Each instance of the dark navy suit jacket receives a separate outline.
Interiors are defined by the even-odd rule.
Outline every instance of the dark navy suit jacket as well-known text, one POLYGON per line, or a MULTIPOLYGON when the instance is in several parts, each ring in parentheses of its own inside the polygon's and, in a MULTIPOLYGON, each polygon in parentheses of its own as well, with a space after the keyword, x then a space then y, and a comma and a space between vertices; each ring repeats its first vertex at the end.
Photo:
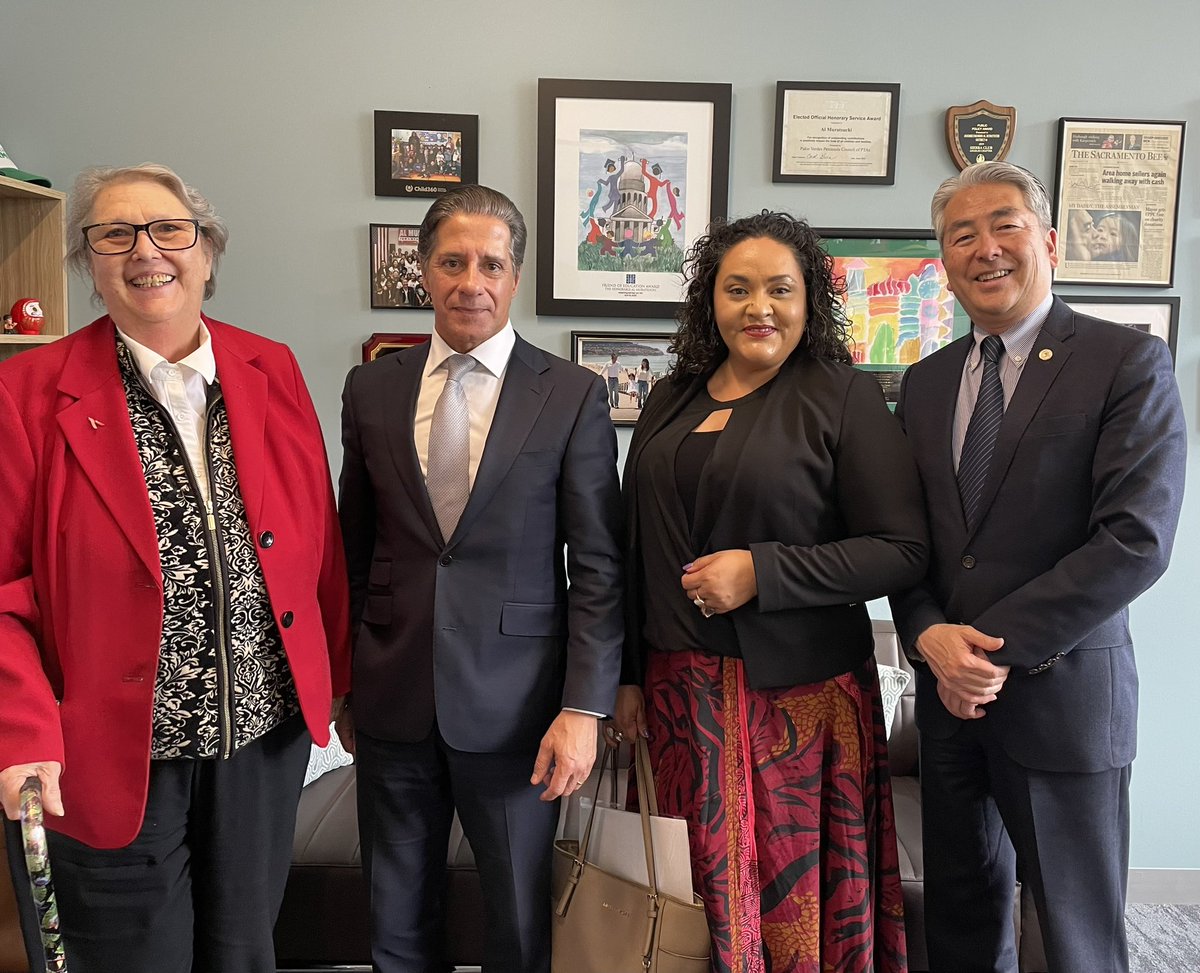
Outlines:
MULTIPOLYGON (((1156 337, 1078 314, 1056 298, 1006 410, 991 463, 981 519, 973 532, 966 528, 953 467, 952 433, 957 390, 973 339, 968 335, 908 369, 897 408, 920 470, 932 532, 932 560, 926 582, 891 601, 898 632, 908 650, 927 627, 942 622, 966 623, 1006 643, 988 659, 1013 668, 997 700, 987 706, 987 724, 1010 756, 1024 766, 1041 770, 1087 772, 1124 766, 1135 757, 1137 678, 1126 607, 1167 568, 1183 495, 1186 430, 1169 347, 1156 337)), ((941 704, 931 670, 918 665, 917 719, 922 733, 945 739, 962 724, 941 704)))
POLYGON ((351 369, 343 395, 343 460, 339 504, 347 554, 354 630, 353 705, 356 728, 382 740, 414 742, 426 737, 435 719, 444 740, 455 749, 473 752, 532 751, 562 707, 606 714, 613 710, 624 629, 621 613, 620 506, 615 437, 603 382, 585 369, 539 350, 518 336, 505 374, 498 404, 468 504, 452 537, 442 541, 413 441, 413 418, 429 343, 351 369))

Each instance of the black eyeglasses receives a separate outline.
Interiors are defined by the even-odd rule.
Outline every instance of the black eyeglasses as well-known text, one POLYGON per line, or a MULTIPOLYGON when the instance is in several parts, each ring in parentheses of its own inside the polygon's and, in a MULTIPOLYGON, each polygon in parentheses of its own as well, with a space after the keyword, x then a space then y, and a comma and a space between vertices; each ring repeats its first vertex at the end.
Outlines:
POLYGON ((156 247, 163 250, 185 250, 195 246, 199 233, 199 221, 195 219, 161 219, 142 224, 115 222, 96 224, 84 227, 82 231, 89 248, 97 254, 108 255, 127 253, 134 249, 138 233, 144 231, 156 247))

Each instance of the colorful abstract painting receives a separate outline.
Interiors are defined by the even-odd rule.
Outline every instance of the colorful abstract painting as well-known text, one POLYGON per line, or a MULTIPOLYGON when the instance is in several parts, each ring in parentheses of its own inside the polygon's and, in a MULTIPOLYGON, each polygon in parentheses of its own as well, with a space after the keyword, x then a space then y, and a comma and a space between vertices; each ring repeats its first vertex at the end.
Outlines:
POLYGON ((970 322, 948 288, 948 281, 937 242, 913 230, 914 236, 850 236, 837 230, 825 231, 824 244, 834 260, 835 273, 846 278, 845 312, 851 326, 852 352, 856 364, 876 373, 890 401, 894 402, 903 369, 969 331, 970 322))

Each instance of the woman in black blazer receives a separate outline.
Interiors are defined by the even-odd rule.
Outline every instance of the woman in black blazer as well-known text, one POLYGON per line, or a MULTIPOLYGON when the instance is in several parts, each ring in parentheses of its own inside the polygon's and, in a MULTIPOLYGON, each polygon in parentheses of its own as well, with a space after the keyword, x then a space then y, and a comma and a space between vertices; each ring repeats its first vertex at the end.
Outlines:
POLYGON ((866 600, 907 588, 923 576, 927 558, 927 529, 917 474, 905 440, 871 375, 852 369, 839 280, 814 231, 801 219, 765 212, 711 228, 687 256, 687 291, 672 349, 676 366, 652 391, 634 434, 623 478, 629 535, 627 637, 616 723, 623 734, 643 733, 649 740, 662 812, 688 819, 695 885, 705 902, 713 938, 713 971, 905 971, 902 906, 883 721, 866 600))

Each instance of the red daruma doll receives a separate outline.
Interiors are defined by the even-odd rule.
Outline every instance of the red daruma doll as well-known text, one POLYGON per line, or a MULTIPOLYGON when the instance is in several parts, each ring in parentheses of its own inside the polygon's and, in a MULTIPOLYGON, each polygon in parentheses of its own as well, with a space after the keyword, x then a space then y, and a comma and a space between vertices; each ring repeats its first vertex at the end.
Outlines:
POLYGON ((21 299, 14 304, 11 310, 11 316, 18 334, 27 335, 41 335, 44 319, 43 312, 38 299, 21 299))

